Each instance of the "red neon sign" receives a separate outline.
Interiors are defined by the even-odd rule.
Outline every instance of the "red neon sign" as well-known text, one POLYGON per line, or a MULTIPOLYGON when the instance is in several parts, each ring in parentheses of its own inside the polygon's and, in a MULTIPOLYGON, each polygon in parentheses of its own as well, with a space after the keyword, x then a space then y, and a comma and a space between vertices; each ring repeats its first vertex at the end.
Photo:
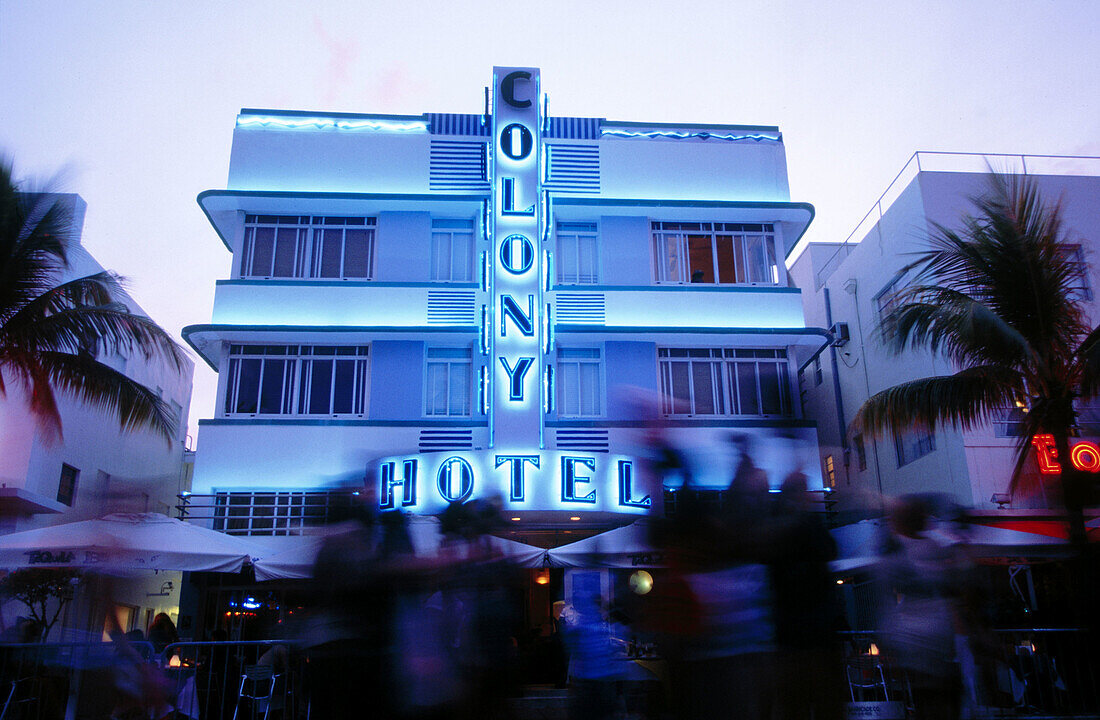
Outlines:
MULTIPOLYGON (((1050 434, 1040 434, 1032 437, 1032 442, 1040 472, 1046 475, 1059 474, 1062 468, 1059 462, 1054 436, 1050 434)), ((1094 443, 1087 441, 1081 441, 1073 446, 1070 450, 1070 463, 1077 469, 1084 472, 1100 472, 1100 448, 1094 443)))

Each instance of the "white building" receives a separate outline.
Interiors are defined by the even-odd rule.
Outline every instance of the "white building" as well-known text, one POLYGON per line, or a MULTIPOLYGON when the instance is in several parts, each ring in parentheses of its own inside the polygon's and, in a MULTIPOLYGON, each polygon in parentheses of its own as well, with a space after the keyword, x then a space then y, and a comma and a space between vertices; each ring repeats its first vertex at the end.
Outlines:
POLYGON ((245 109, 236 120, 227 189, 202 192, 198 201, 233 258, 229 278, 217 282, 212 321, 185 329, 185 338, 220 375, 216 415, 202 420, 189 517, 209 519, 217 529, 252 535, 290 535, 324 513, 326 490, 375 476, 382 507, 434 515, 455 499, 499 497, 517 538, 548 547, 627 523, 660 507, 663 496, 639 478, 639 438, 645 424, 635 399, 648 394, 680 445, 699 452, 698 480, 724 489, 731 475, 730 433, 749 435, 757 462, 771 471, 774 483, 802 463, 819 489, 815 425, 802 417, 794 390, 796 369, 825 343, 825 332, 804 323, 800 291, 789 286, 783 260, 812 221, 813 207, 789 198, 783 138, 777 127, 648 123, 547 115, 537 68, 495 68, 484 114, 388 116, 245 109))
MULTIPOLYGON (((0 532, 7 533, 98 517, 111 512, 156 512, 173 515, 180 488, 194 365, 186 359, 182 371, 162 359, 147 360, 139 355, 135 357, 111 356, 97 359, 156 392, 177 414, 177 431, 171 443, 151 431, 121 431, 117 419, 61 393, 56 394, 62 422, 63 440, 54 443, 46 442, 39 433, 20 386, 9 383, 4 397, 0 397, 0 532)), ((174 578, 175 594, 148 596, 144 582, 121 586, 115 600, 126 628, 144 628, 155 612, 178 612, 179 573, 170 573, 155 580, 158 589, 166 578, 174 578)), ((68 253, 69 265, 60 281, 96 274, 104 270, 78 242, 87 204, 77 195, 61 195, 59 201, 69 205, 76 238, 68 253)), ((96 631, 102 627, 105 608, 99 607, 97 619, 68 617, 63 623, 69 630, 96 631)), ((3 622, 10 623, 21 610, 17 603, 5 605, 3 622)), ((123 293, 121 299, 133 313, 146 314, 133 299, 123 293)))
MULTIPOLYGON (((884 347, 877 329, 894 293, 910 280, 900 272, 916 253, 925 249, 933 223, 957 229, 963 216, 974 211, 969 199, 988 190, 988 166, 999 172, 1025 173, 1036 183, 1047 203, 1062 202, 1065 226, 1082 267, 1081 290, 1094 324, 1100 317, 1094 295, 1100 281, 1093 259, 1100 230, 1097 212, 1100 195, 1100 159, 1023 156, 990 156, 917 152, 844 243, 811 243, 790 269, 794 282, 801 288, 808 323, 834 328, 841 341, 818 356, 804 371, 801 384, 805 414, 819 420, 821 463, 826 484, 835 487, 842 507, 850 500, 865 504, 869 496, 919 492, 948 494, 963 506, 981 510, 1043 506, 1042 498, 1007 497, 1018 435, 1010 408, 999 421, 967 433, 942 427, 933 434, 916 432, 881 438, 866 437, 849 426, 855 413, 869 395, 910 379, 954 372, 947 360, 926 352, 895 355, 884 347)), ((1093 410, 1084 407, 1086 430, 1095 419, 1093 410)))

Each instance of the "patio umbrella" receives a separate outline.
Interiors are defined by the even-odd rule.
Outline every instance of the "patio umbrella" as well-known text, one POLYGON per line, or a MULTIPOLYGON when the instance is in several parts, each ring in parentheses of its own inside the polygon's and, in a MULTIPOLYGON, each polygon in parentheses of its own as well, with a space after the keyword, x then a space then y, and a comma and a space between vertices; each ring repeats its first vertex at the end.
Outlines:
POLYGON ((254 547, 245 540, 155 513, 111 514, 102 518, 52 526, 0 536, 0 568, 47 567, 116 570, 150 569, 155 570, 238 572, 254 553, 254 547))
MULTIPOLYGON (((325 536, 296 537, 292 547, 263 556, 255 561, 254 568, 257 580, 309 578, 317 555, 325 541, 325 536)), ((408 528, 415 555, 419 557, 431 557, 439 551, 443 539, 437 518, 431 517, 415 517, 408 520, 408 528)), ((521 567, 535 568, 544 566, 545 549, 489 535, 489 542, 496 551, 521 567)))
POLYGON ((649 568, 656 567, 664 567, 666 563, 664 551, 652 545, 649 540, 649 525, 639 520, 631 524, 572 543, 552 549, 547 553, 552 564, 557 566, 574 567, 649 568))

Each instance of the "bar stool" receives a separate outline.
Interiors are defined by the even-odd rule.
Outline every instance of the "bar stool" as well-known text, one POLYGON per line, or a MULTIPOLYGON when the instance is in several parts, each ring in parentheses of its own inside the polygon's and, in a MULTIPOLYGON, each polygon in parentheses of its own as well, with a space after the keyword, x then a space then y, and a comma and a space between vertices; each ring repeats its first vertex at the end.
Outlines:
POLYGON ((274 699, 274 693, 277 679, 282 676, 275 673, 271 665, 247 665, 243 670, 236 703, 234 709, 233 720, 237 720, 240 707, 242 700, 247 701, 251 709, 251 718, 255 720, 262 709, 264 720, 268 720, 274 699))
POLYGON ((889 702, 890 696, 883 663, 876 658, 866 658, 861 657, 849 659, 845 669, 852 703, 862 701, 868 692, 881 692, 883 700, 889 702), (860 697, 856 697, 857 690, 860 697))

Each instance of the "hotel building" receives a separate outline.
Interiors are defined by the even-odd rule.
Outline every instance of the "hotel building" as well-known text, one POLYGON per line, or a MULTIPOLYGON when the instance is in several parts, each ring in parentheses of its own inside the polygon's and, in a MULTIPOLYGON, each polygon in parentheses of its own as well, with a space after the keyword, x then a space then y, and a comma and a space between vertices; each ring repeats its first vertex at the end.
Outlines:
POLYGON ((785 474, 801 466, 820 490, 816 426, 800 414, 796 372, 827 343, 828 333, 805 324, 800 290, 790 286, 784 260, 813 219, 813 206, 789 199, 783 135, 773 126, 645 123, 549 115, 538 68, 495 68, 481 114, 380 115, 246 109, 236 118, 227 188, 202 192, 197 200, 233 259, 228 278, 217 282, 212 321, 185 329, 185 339, 220 376, 215 416, 201 420, 189 516, 238 535, 287 537, 324 515, 336 488, 375 482, 381 508, 431 515, 455 500, 499 498, 514 538, 547 548, 617 527, 661 509, 667 492, 648 486, 641 461, 647 421, 658 419, 695 462, 698 483, 724 489, 733 466, 732 434, 747 438, 755 460, 778 486, 785 474))

